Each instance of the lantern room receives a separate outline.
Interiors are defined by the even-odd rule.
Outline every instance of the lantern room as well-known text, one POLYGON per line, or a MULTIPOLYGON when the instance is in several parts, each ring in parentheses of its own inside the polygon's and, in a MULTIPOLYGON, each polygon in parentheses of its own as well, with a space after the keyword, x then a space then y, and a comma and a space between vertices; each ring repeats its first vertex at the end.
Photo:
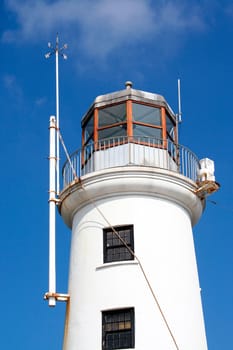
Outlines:
POLYGON ((111 166, 120 166, 128 164, 148 165, 157 166, 168 168, 172 165, 172 170, 177 167, 178 161, 177 157, 178 153, 176 148, 177 142, 177 127, 176 116, 166 101, 163 96, 138 90, 132 89, 132 82, 125 82, 126 89, 113 93, 104 95, 97 97, 88 111, 84 116, 82 120, 82 167, 85 173, 102 169, 111 166))
POLYGON ((175 115, 163 97, 159 95, 132 89, 132 82, 125 82, 126 89, 118 92, 97 97, 92 106, 82 120, 82 128, 83 134, 82 144, 84 147, 88 144, 97 142, 111 138, 123 138, 138 139, 149 138, 156 139, 160 146, 167 138, 175 143, 177 137, 176 132, 176 119, 175 115))

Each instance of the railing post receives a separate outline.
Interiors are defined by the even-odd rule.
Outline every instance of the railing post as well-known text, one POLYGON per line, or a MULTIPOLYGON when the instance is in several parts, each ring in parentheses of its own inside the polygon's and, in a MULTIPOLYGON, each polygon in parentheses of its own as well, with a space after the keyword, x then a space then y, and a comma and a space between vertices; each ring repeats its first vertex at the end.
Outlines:
POLYGON ((128 141, 128 157, 129 155, 128 163, 131 164, 133 163, 131 157, 131 141, 129 136, 128 141))

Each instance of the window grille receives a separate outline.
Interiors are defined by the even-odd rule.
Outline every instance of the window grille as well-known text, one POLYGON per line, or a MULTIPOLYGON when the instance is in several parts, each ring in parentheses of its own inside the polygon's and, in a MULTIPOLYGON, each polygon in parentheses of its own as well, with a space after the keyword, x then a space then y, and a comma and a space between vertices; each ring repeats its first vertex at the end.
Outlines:
MULTIPOLYGON (((104 238, 103 240, 104 244, 104 263, 114 262, 117 261, 132 260, 135 258, 134 257, 112 229, 113 228, 106 228, 103 230, 104 238)), ((114 228, 122 239, 127 245, 130 249, 134 251, 133 225, 128 225, 126 226, 118 226, 114 227, 114 228)))
POLYGON ((134 308, 125 309, 106 311, 102 312, 102 329, 103 331, 102 336, 103 350, 122 349, 134 348, 134 308))

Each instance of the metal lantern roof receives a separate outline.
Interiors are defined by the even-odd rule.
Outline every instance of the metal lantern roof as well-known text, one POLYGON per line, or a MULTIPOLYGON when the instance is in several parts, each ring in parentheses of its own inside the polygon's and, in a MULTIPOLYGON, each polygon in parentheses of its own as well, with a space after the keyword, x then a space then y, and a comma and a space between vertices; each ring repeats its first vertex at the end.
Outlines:
POLYGON ((97 96, 87 112, 82 118, 82 127, 85 122, 94 108, 101 108, 106 107, 113 104, 121 103, 125 101, 130 100, 144 104, 149 104, 151 105, 165 107, 166 109, 173 118, 176 119, 176 115, 163 96, 161 95, 144 91, 135 89, 132 88, 132 82, 128 81, 125 83, 126 89, 115 92, 97 96))

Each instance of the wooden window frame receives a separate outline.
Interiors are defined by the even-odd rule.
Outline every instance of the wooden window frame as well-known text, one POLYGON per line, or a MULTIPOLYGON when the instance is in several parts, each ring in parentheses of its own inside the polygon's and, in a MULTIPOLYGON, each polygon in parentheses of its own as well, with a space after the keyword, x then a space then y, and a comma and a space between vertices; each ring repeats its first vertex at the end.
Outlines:
POLYGON ((100 112, 98 111, 104 110, 104 109, 119 105, 125 105, 126 108, 125 109, 126 116, 125 121, 119 122, 112 124, 107 125, 99 127, 98 123, 98 121, 96 126, 97 130, 97 131, 108 128, 119 125, 123 124, 127 124, 127 101, 123 101, 119 102, 108 104, 107 105, 95 108, 95 111, 96 109, 98 114, 100 112))
POLYGON ((131 308, 127 308, 111 310, 102 311, 102 350, 128 349, 131 349, 135 347, 135 311, 133 307, 129 307, 131 308), (106 338, 111 335, 118 339, 118 344, 108 343, 106 338), (129 338, 127 343, 123 344, 121 343, 122 339, 120 339, 126 332, 129 333, 129 338), (106 322, 107 316, 112 316, 112 322, 106 322), (130 319, 125 319, 125 314, 130 313, 130 319))
MULTIPOLYGON (((126 129, 126 133, 125 137, 128 142, 140 144, 145 145, 143 146, 149 145, 149 143, 137 140, 134 134, 133 125, 145 126, 153 129, 157 129, 161 130, 161 144, 159 143, 154 145, 150 145, 150 147, 155 147, 163 149, 168 149, 168 139, 175 143, 177 142, 177 126, 174 122, 174 141, 167 132, 166 117, 166 113, 173 122, 173 118, 170 115, 165 107, 160 105, 138 101, 130 99, 114 103, 99 107, 95 107, 93 112, 93 116, 94 122, 93 131, 94 151, 105 149, 99 143, 99 131, 104 130, 123 125, 125 125, 126 129), (120 122, 100 127, 98 127, 99 119, 99 111, 106 108, 121 104, 125 104, 126 110, 126 121, 120 122), (160 109, 161 117, 161 125, 156 125, 133 120, 133 104, 136 104, 150 107, 160 109)), ((85 126, 82 129, 82 146, 85 148, 88 142, 84 140, 85 126)), ((122 141, 118 141, 117 144, 113 142, 109 144, 109 148, 118 145, 125 144, 124 140, 122 136, 122 141)), ((84 164, 86 160, 84 160, 85 156, 83 151, 82 160, 82 164, 84 164)))
POLYGON ((162 137, 164 145, 163 145, 166 150, 167 147, 167 137, 166 139, 167 134, 166 121, 166 109, 163 107, 161 107, 161 114, 162 130, 162 137))
POLYGON ((94 128, 93 132, 94 136, 94 144, 96 145, 98 141, 98 110, 96 107, 94 110, 94 128))
POLYGON ((133 137, 133 122, 132 105, 133 104, 132 100, 127 100, 126 103, 126 113, 127 129, 127 137, 129 138, 133 137))
POLYGON ((99 131, 112 128, 118 126, 122 125, 126 125, 126 130, 127 128, 127 122, 119 122, 117 123, 116 123, 109 125, 101 127, 97 129, 99 131))
MULTIPOLYGON (((110 263, 120 261, 127 261, 134 260, 134 255, 131 254, 127 249, 127 248, 114 232, 111 227, 108 227, 103 229, 103 262, 106 263, 110 263), (107 238, 108 233, 112 233, 112 240, 116 240, 115 245, 113 244, 108 246, 108 236, 107 238), (114 256, 116 256, 116 250, 118 250, 120 255, 119 259, 114 259, 114 256), (110 256, 109 254, 112 250, 112 254, 110 256), (121 257, 122 254, 122 259, 121 257)), ((131 223, 130 225, 126 225, 116 226, 114 228, 117 232, 129 230, 129 243, 127 244, 132 251, 134 251, 134 227, 131 223)))
MULTIPOLYGON (((164 120, 164 115, 163 108, 165 111, 165 108, 155 104, 140 102, 142 101, 132 101, 132 110, 133 108, 133 103, 136 104, 146 106, 157 109, 159 109, 161 114, 161 125, 156 125, 148 123, 146 123, 138 121, 132 121, 132 124, 139 125, 156 129, 160 129, 162 132, 162 140, 161 138, 162 144, 162 148, 158 143, 158 148, 166 149, 167 145, 166 142, 166 135, 165 137, 166 131, 166 120, 164 120)), ((148 143, 144 142, 138 142, 141 144, 145 145, 148 143)), ((132 120, 133 118, 133 110, 132 112, 132 120)))

